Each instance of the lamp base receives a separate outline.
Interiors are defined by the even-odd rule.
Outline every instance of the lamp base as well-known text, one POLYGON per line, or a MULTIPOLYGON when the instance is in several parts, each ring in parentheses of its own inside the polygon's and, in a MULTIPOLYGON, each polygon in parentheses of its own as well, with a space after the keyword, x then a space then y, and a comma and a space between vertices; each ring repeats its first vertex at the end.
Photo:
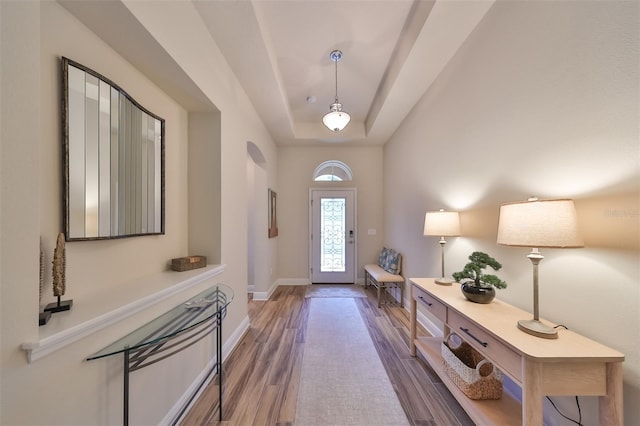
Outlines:
POLYGON ((557 330, 539 321, 531 319, 532 320, 518 320, 518 328, 524 332, 539 337, 549 339, 557 339, 558 337, 557 330))
POLYGON ((448 285, 448 286, 452 285, 453 281, 452 279, 451 279, 443 277, 435 279, 435 283, 437 284, 444 285, 448 285))

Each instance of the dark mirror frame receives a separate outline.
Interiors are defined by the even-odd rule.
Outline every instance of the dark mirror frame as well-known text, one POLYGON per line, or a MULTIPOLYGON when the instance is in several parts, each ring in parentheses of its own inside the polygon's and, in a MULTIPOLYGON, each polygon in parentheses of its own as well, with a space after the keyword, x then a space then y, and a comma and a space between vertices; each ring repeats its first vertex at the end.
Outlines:
POLYGON ((64 191, 63 212, 65 236, 67 241, 101 240, 149 235, 165 235, 165 120, 144 108, 115 83, 98 73, 70 59, 62 57, 62 124, 64 191))

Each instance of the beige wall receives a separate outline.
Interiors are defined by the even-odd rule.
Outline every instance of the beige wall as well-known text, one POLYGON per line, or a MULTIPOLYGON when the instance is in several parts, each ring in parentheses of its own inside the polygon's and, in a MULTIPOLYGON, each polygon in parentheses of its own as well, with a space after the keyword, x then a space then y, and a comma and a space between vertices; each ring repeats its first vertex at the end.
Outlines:
POLYGON ((278 217, 279 225, 278 250, 278 277, 284 279, 309 280, 309 188, 357 188, 357 277, 362 278, 364 274, 362 267, 367 263, 377 261, 377 256, 384 242, 383 237, 382 147, 349 148, 328 146, 309 148, 283 147, 279 148, 278 195, 278 217), (337 160, 346 163, 353 171, 353 182, 313 182, 313 174, 317 166, 327 160, 337 160), (367 235, 367 229, 376 229, 376 235, 367 235))
MULTIPOLYGON (((246 322, 247 259, 246 217, 247 196, 246 158, 248 141, 253 141, 265 158, 265 180, 274 186, 276 178, 276 148, 219 52, 205 63, 198 49, 218 51, 189 2, 126 2, 126 7, 171 59, 181 64, 181 68, 211 103, 211 111, 201 116, 186 109, 108 46, 56 2, 0 2, 2 69, 2 116, 0 211, 1 258, 0 269, 1 336, 0 423, 61 425, 120 424, 122 411, 122 357, 85 363, 84 358, 217 281, 231 286, 236 294, 225 321, 224 342, 246 322), (166 120, 166 235, 67 244, 67 297, 75 301, 71 313, 56 314, 47 326, 37 327, 39 242, 42 237, 50 264, 54 240, 61 228, 60 75, 58 57, 65 55, 109 77, 128 91, 137 101, 166 120), (188 254, 189 250, 207 250, 210 256, 226 265, 223 273, 29 364, 20 345, 25 342, 37 342, 53 328, 61 329, 91 305, 110 304, 124 296, 127 304, 140 294, 137 278, 163 272, 170 258, 188 254), (222 163, 216 172, 193 176, 188 159, 191 138, 206 146, 206 139, 196 133, 213 129, 218 147, 208 151, 213 157, 209 166, 222 163), (213 194, 207 203, 216 215, 189 215, 194 202, 189 185, 211 185, 213 194), (206 231, 218 241, 189 241, 194 223, 207 220, 213 218, 206 231)), ((131 380, 131 424, 159 424, 211 359, 213 343, 205 341, 163 362, 161 375, 153 367, 133 373, 131 380)), ((48 277, 44 303, 50 299, 51 285, 48 277)))
MULTIPOLYGON (((499 291, 499 297, 531 312, 532 306, 531 263, 525 258, 529 250, 496 245, 499 204, 536 195, 541 198, 568 197, 575 199, 586 248, 572 250, 542 249, 545 259, 540 266, 540 315, 625 353, 625 424, 640 424, 640 281, 639 186, 640 178, 638 120, 639 107, 638 2, 497 2, 428 92, 411 113, 384 149, 385 226, 387 242, 406 253, 404 266, 408 277, 440 276, 438 239, 421 235, 425 211, 443 208, 461 211, 462 237, 449 239, 446 250, 447 274, 461 270, 472 250, 482 250, 496 257, 504 266, 498 274, 510 284, 507 289, 499 291)), ((597 399, 581 398, 586 424, 597 423, 597 399)), ((545 407, 548 424, 565 424, 551 407, 545 407)), ((568 413, 577 413, 573 398, 564 398, 560 407, 568 413)))

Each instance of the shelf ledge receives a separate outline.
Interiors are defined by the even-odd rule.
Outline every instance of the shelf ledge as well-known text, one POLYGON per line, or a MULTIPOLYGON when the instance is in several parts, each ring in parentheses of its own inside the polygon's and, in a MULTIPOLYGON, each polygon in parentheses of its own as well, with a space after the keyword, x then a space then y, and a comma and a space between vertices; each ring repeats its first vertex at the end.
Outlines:
POLYGON ((223 272, 226 265, 210 265, 200 270, 184 272, 176 272, 168 271, 140 280, 146 282, 155 280, 165 282, 171 282, 168 286, 145 295, 131 302, 127 303, 96 316, 81 321, 76 324, 66 327, 62 324, 36 341, 21 343, 21 349, 25 351, 29 364, 34 362, 83 338, 146 309, 223 272))

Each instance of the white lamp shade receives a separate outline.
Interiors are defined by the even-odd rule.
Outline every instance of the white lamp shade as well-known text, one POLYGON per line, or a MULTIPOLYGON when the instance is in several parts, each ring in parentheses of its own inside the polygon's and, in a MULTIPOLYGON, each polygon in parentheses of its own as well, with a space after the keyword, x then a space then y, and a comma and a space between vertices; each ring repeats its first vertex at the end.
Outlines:
POLYGON ((328 113, 324 115, 323 120, 324 125, 331 131, 338 132, 344 129, 349 123, 351 119, 350 115, 346 112, 339 110, 333 110, 328 113))
POLYGON ((503 204, 500 209, 497 243, 508 246, 566 248, 582 247, 584 245, 577 226, 577 217, 573 200, 567 199, 557 199, 555 200, 535 200, 503 204))
POLYGON ((426 212, 424 224, 424 236, 460 236, 460 225, 458 212, 446 211, 440 211, 434 211, 426 212))

